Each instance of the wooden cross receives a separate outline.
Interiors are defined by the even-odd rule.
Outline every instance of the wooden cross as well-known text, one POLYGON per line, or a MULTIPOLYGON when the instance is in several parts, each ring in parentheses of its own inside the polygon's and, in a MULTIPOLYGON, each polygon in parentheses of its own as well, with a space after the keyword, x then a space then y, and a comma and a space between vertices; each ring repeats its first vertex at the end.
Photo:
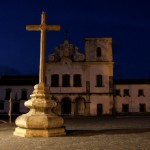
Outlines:
POLYGON ((42 12, 41 19, 41 24, 39 25, 28 25, 26 26, 26 30, 31 31, 41 31, 40 47, 40 59, 39 74, 39 83, 45 83, 45 61, 46 45, 46 31, 58 31, 60 30, 60 26, 58 25, 47 25, 46 22, 46 12, 42 12))

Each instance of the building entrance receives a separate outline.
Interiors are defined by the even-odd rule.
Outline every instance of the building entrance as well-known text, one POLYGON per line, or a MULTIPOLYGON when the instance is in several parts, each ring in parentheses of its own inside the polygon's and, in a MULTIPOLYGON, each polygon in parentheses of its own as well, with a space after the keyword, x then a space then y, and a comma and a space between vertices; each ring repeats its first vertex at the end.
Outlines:
POLYGON ((71 114, 71 100, 68 98, 63 98, 61 103, 62 103, 61 107, 62 105, 61 110, 61 111, 63 115, 67 115, 71 114))
POLYGON ((103 114, 103 105, 101 104, 97 104, 97 115, 100 116, 103 114))

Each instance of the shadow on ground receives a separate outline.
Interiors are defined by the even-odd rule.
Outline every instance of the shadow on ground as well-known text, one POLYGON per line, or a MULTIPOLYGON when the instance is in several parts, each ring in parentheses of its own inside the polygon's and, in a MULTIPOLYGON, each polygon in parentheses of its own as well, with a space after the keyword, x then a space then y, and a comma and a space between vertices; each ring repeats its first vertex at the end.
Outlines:
POLYGON ((76 137, 80 136, 78 137, 85 136, 91 136, 105 134, 128 134, 137 133, 141 133, 150 132, 150 128, 146 128, 148 129, 116 129, 110 130, 112 129, 108 130, 103 130, 99 131, 95 130, 96 131, 92 130, 66 130, 66 136, 78 136, 76 137))

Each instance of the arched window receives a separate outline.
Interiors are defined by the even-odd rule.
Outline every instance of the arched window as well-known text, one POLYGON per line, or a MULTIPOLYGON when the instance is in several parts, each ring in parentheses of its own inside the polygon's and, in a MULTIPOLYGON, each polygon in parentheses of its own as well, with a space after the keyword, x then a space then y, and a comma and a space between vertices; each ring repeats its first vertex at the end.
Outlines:
POLYGON ((70 114, 71 114, 71 100, 68 98, 66 97, 62 99, 61 104, 61 110, 62 114, 67 114, 65 115, 70 114))
POLYGON ((101 48, 99 47, 97 47, 97 57, 101 57, 102 53, 101 52, 101 48))

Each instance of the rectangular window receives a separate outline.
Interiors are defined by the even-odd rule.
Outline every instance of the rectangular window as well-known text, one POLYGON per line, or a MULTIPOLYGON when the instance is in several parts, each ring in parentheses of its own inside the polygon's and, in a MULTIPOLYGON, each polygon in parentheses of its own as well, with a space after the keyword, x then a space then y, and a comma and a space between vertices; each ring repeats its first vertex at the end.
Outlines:
POLYGON ((23 100, 27 100, 27 90, 22 90, 21 95, 21 99, 23 100))
POLYGON ((146 104, 139 104, 139 111, 142 112, 146 112, 146 104))
POLYGON ((144 90, 143 89, 139 89, 138 92, 138 97, 143 96, 144 96, 144 90))
POLYGON ((74 87, 81 87, 82 86, 81 83, 81 75, 79 74, 75 74, 74 77, 74 85, 73 83, 74 87))
POLYGON ((103 83, 102 82, 103 78, 102 80, 102 75, 97 75, 96 78, 96 86, 98 87, 102 87, 103 85, 102 86, 103 83))
POLYGON ((102 53, 101 55, 101 48, 99 47, 97 47, 97 52, 96 50, 97 54, 97 57, 101 57, 102 53))
POLYGON ((65 87, 70 87, 70 75, 63 75, 62 82, 62 86, 65 87))
POLYGON ((7 100, 11 99, 10 98, 11 93, 11 89, 6 89, 5 98, 7 100))
POLYGON ((4 102, 0 102, 0 110, 4 110, 4 102))
POLYGON ((124 89, 124 95, 122 96, 130 96, 129 91, 129 89, 124 89))
POLYGON ((129 112, 129 104, 122 104, 122 112, 129 112))
POLYGON ((51 87, 59 87, 59 75, 55 74, 51 75, 51 87))
POLYGON ((120 91, 120 89, 116 89, 114 94, 116 95, 114 96, 121 96, 120 91))

